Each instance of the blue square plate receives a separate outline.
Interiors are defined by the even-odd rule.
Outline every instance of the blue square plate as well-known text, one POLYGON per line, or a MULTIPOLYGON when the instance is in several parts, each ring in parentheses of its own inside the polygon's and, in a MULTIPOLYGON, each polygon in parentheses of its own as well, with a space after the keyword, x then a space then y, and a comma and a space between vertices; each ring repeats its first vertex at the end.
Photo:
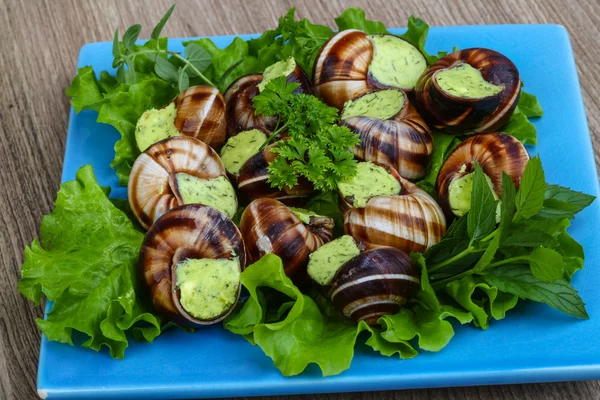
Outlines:
MULTIPOLYGON (((188 334, 176 329, 167 331, 152 344, 142 344, 131 341, 124 361, 112 360, 105 350, 99 353, 42 339, 38 378, 39 395, 52 399, 67 398, 104 399, 126 397, 132 399, 215 397, 376 390, 446 386, 536 382, 600 378, 600 301, 596 291, 600 284, 599 247, 600 202, 596 202, 577 217, 569 232, 585 246, 586 268, 577 274, 573 282, 586 303, 591 320, 581 321, 555 311, 545 305, 523 302, 501 322, 494 322, 487 332, 468 326, 457 326, 455 338, 439 353, 423 353, 414 359, 405 361, 382 356, 363 346, 357 346, 355 358, 350 369, 338 376, 323 378, 313 365, 299 377, 284 378, 259 348, 217 326, 188 334)), ((486 47, 500 51, 516 63, 528 91, 537 95, 546 114, 536 123, 539 133, 539 145, 529 150, 541 155, 548 181, 599 196, 598 178, 572 51, 568 35, 563 27, 552 25, 432 27, 428 44, 429 51, 474 47, 486 47)), ((101 185, 111 185, 115 196, 126 197, 126 189, 118 187, 116 176, 109 166, 114 154, 113 146, 119 135, 112 127, 95 122, 95 112, 83 112, 78 115, 71 111, 62 181, 74 179, 78 167, 91 163, 101 185)), ((78 66, 92 65, 96 71, 111 69, 111 43, 91 43, 81 49, 78 66)), ((211 38, 220 46, 228 45, 233 36, 211 38)), ((170 40, 172 50, 182 50, 181 40, 170 40)))

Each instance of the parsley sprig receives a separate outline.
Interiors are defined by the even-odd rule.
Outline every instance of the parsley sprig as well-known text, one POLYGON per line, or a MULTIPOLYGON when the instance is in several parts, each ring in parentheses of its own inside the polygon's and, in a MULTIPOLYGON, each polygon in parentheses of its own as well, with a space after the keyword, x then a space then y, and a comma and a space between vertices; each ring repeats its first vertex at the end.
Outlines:
POLYGON ((297 184, 300 177, 308 179, 317 190, 334 190, 341 179, 354 176, 356 172, 356 162, 349 148, 360 143, 359 136, 346 127, 338 126, 338 110, 328 106, 312 95, 292 93, 300 85, 296 83, 287 83, 285 77, 280 77, 269 82, 261 93, 252 100, 257 115, 278 116, 278 125, 270 138, 280 138, 285 131, 289 137, 276 143, 272 149, 279 156, 268 166, 270 184, 280 189, 286 186, 291 187, 297 184))
POLYGON ((151 39, 141 46, 135 43, 138 38, 142 28, 139 24, 132 25, 126 30, 120 42, 118 28, 114 34, 112 52, 114 58, 112 67, 117 69, 117 78, 119 82, 130 85, 139 81, 144 73, 154 72, 161 78, 169 82, 176 83, 180 92, 190 87, 190 78, 198 78, 204 83, 215 86, 203 73, 211 65, 212 57, 205 49, 197 44, 191 43, 186 46, 184 55, 168 50, 166 39, 160 37, 161 32, 176 6, 174 4, 165 14, 154 28, 151 34, 151 39))

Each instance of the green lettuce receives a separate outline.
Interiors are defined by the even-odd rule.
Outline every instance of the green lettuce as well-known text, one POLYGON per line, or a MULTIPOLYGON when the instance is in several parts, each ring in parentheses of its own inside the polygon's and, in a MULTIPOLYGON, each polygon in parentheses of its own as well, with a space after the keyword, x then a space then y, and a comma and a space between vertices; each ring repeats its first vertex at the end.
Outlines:
POLYGON ((361 30, 369 34, 384 34, 388 32, 385 26, 382 22, 366 19, 365 12, 361 8, 353 7, 345 10, 339 17, 335 18, 335 21, 340 31, 351 29, 356 29, 361 30))
POLYGON ((91 166, 84 166, 77 173, 76 180, 62 184, 52 213, 45 216, 41 224, 40 239, 36 239, 25 251, 25 261, 21 269, 22 276, 18 286, 19 291, 37 305, 43 296, 54 302, 46 320, 38 319, 37 323, 48 339, 73 345, 73 331, 81 332, 89 338, 81 346, 98 351, 103 346, 108 347, 112 357, 122 359, 128 344, 126 333, 130 332, 136 340, 152 342, 161 332, 161 320, 149 311, 137 279, 137 258, 144 234, 135 229, 130 219, 109 200, 105 191, 96 181, 91 166))
POLYGON ((429 169, 426 175, 420 180, 416 182, 417 186, 429 193, 433 197, 437 199, 436 183, 438 174, 445 161, 452 152, 461 142, 456 136, 442 133, 438 131, 433 131, 433 151, 431 155, 431 161, 429 169))

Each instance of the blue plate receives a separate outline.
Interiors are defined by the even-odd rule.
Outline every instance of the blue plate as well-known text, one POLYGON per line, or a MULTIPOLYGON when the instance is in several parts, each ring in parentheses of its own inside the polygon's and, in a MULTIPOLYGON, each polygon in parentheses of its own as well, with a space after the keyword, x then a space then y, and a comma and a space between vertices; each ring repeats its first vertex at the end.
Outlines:
MULTIPOLYGON (((439 353, 423 353, 411 360, 384 357, 363 346, 358 346, 351 368, 338 376, 323 378, 313 365, 299 377, 284 378, 259 348, 217 326, 189 334, 175 329, 166 332, 152 344, 141 344, 131 340, 124 361, 110 359, 107 351, 95 352, 42 339, 38 378, 39 394, 50 399, 69 398, 102 399, 115 398, 144 399, 241 396, 414 388, 446 386, 517 383, 600 378, 600 298, 597 294, 600 283, 599 246, 600 202, 596 201, 573 222, 570 232, 585 248, 586 268, 577 274, 573 283, 586 303, 591 320, 583 321, 564 315, 544 305, 523 302, 502 321, 492 323, 487 332, 466 325, 457 327, 454 339, 439 353)), ((512 25, 431 28, 428 51, 475 47, 486 47, 500 51, 516 63, 528 91, 537 95, 546 115, 535 123, 539 132, 539 145, 529 151, 540 154, 548 181, 599 196, 598 178, 570 41, 564 28, 553 25, 512 25)), ((113 146, 119 135, 112 127, 95 122, 95 112, 83 112, 78 115, 71 111, 62 181, 74 179, 78 167, 91 163, 101 185, 111 185, 115 196, 125 197, 126 189, 118 187, 116 176, 109 166, 114 154, 113 146)), ((91 43, 81 49, 78 66, 92 65, 96 71, 111 69, 111 43, 91 43)), ((234 37, 212 37, 218 46, 226 46, 234 37)), ((170 40, 170 46, 176 51, 182 49, 181 40, 170 40)))

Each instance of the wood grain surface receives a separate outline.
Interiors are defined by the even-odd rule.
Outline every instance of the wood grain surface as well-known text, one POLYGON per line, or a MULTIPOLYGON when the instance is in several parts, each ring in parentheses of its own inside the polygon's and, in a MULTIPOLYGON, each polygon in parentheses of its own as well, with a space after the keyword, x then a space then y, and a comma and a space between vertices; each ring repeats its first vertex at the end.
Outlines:
MULTIPOLYGON (((141 23, 145 28, 153 25, 174 0, 133 1, 70 0, 0 0, 0 184, 0 373, 0 399, 36 399, 36 380, 40 335, 34 319, 42 316, 42 311, 16 292, 24 248, 38 233, 42 216, 51 211, 60 180, 70 104, 64 93, 74 74, 79 49, 84 43, 111 40, 115 28, 124 29, 134 23, 141 23)), ((387 1, 371 0, 336 1, 300 0, 276 1, 229 0, 191 1, 179 0, 177 10, 164 32, 167 36, 180 37, 261 32, 276 25, 278 17, 290 7, 297 7, 297 15, 317 23, 332 24, 334 18, 346 7, 359 6, 365 9, 369 18, 381 20, 388 26, 404 26, 409 14, 420 16, 432 25, 555 23, 564 25, 570 32, 596 155, 596 162, 600 164, 600 69, 597 64, 600 59, 600 2, 596 0, 466 0, 458 1, 418 0, 387 1)), ((292 397, 296 399, 504 399, 600 399, 600 384, 596 381, 547 384, 459 388, 292 397)))

